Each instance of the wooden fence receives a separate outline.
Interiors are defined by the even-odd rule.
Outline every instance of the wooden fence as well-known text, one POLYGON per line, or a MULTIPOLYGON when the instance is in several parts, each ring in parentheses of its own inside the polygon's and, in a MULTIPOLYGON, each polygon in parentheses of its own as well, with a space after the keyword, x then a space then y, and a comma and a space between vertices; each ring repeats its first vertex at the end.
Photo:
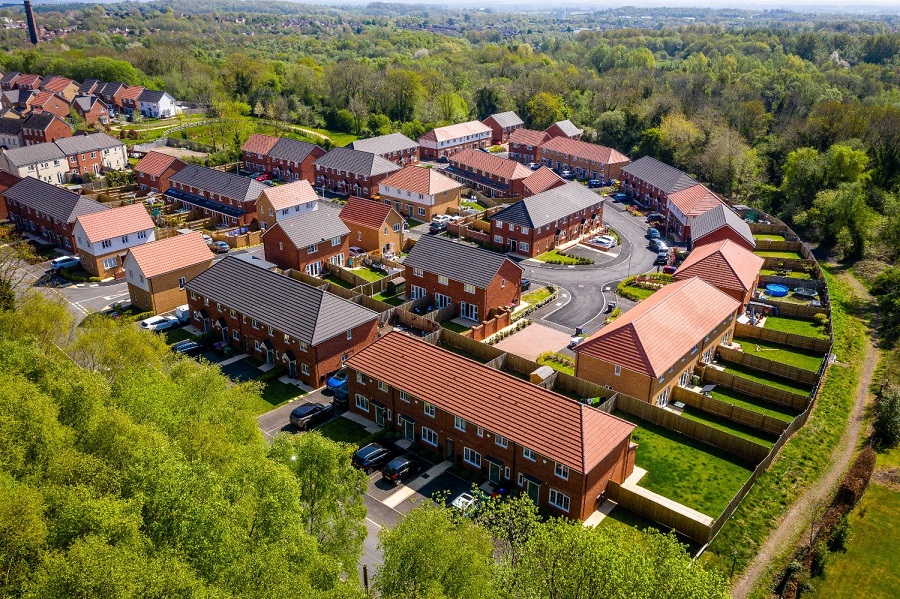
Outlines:
POLYGON ((606 497, 615 502, 620 506, 636 514, 662 525, 667 529, 673 529, 699 543, 703 545, 707 544, 712 536, 712 527, 704 524, 662 503, 655 501, 651 498, 626 488, 610 480, 606 488, 606 497))
POLYGON ((818 381, 818 373, 757 356, 724 346, 719 345, 716 350, 719 356, 725 361, 741 365, 754 370, 777 376, 790 381, 797 381, 812 388, 818 381))
POLYGON ((440 344, 449 346, 463 351, 476 357, 483 362, 489 362, 505 352, 493 346, 487 345, 446 329, 441 330, 440 344))
POLYGON ((711 414, 717 415, 733 422, 777 436, 781 434, 789 423, 760 413, 733 405, 679 386, 673 389, 672 399, 711 414))
POLYGON ((734 338, 743 337, 771 342, 791 347, 813 351, 823 354, 830 353, 832 344, 831 339, 820 339, 754 326, 748 324, 736 323, 734 331, 734 338))
POLYGON ((439 324, 411 311, 400 308, 398 308, 393 311, 399 323, 405 326, 430 333, 440 332, 442 329, 439 324))
MULTIPOLYGON (((615 391, 566 373, 560 372, 556 379, 554 389, 563 394, 570 395, 574 395, 582 399, 587 399, 600 398, 605 402, 616 395, 615 391)), ((610 409, 603 411, 612 411, 610 409)))
POLYGON ((710 366, 702 366, 701 379, 703 383, 720 385, 752 397, 783 406, 790 407, 799 411, 805 409, 810 401, 810 397, 779 389, 719 370, 710 366))
POLYGON ((799 253, 802 246, 801 242, 796 240, 792 241, 787 240, 783 241, 756 239, 756 251, 795 251, 799 253))
POLYGON ((455 317, 457 312, 457 307, 452 304, 451 305, 431 311, 425 314, 426 318, 435 322, 440 322, 447 319, 455 317))
POLYGON ((803 271, 808 269, 814 272, 818 270, 818 266, 815 260, 800 259, 792 258, 784 258, 764 257, 764 261, 762 269, 767 270, 776 270, 780 268, 797 271, 803 271))
POLYGON ((823 299, 822 306, 816 306, 778 301, 770 298, 762 300, 755 300, 777 308, 779 316, 797 317, 811 320, 818 314, 825 314, 830 317, 830 312, 829 303, 823 299))

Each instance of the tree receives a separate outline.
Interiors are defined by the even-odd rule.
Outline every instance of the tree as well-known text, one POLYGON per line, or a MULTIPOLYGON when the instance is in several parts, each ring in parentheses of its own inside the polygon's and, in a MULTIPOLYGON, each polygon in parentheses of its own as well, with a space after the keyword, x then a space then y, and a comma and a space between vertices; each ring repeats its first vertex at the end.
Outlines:
POLYGON ((737 195, 742 196, 748 195, 756 180, 759 170, 756 150, 748 146, 735 131, 721 126, 712 132, 705 146, 696 159, 699 170, 712 185, 727 196, 737 195))
POLYGON ((798 213, 795 217, 795 222, 800 225, 809 225, 815 228, 822 240, 828 243, 833 243, 842 257, 859 257, 864 255, 878 227, 879 218, 868 202, 868 195, 865 182, 858 181, 851 183, 841 183, 837 189, 830 189, 819 192, 808 210, 798 213))
POLYGON ((561 95, 544 92, 539 92, 532 97, 526 104, 526 110, 529 126, 530 128, 541 130, 545 129, 557 121, 564 120, 567 114, 567 108, 561 95))
POLYGON ((494 86, 489 86, 478 89, 474 94, 476 118, 483 120, 489 116, 502 111, 502 100, 499 90, 494 86))
POLYGON ((702 130, 682 113, 671 113, 662 118, 659 128, 659 138, 661 146, 671 154, 675 162, 684 168, 689 168, 695 157, 703 147, 704 135, 702 130))
POLYGON ((350 110, 342 109, 335 114, 334 123, 335 128, 339 131, 348 133, 352 133, 355 128, 355 119, 353 114, 350 110))
POLYGON ((877 411, 874 423, 875 438, 878 445, 885 449, 891 449, 900 444, 900 393, 895 389, 888 389, 878 398, 877 411))
POLYGON ((455 93, 450 92, 439 95, 436 99, 435 104, 437 112, 438 120, 450 122, 452 123, 462 121, 468 116, 468 108, 462 97, 455 93))
POLYGON ((402 124, 400 130, 405 136, 413 140, 416 140, 427 131, 424 126, 417 118, 412 121, 408 122, 402 124))
POLYGON ((359 96, 354 96, 350 101, 348 108, 349 112, 353 115, 354 123, 354 128, 353 132, 358 135, 361 134, 363 127, 367 122, 369 118, 369 109, 367 104, 364 99, 359 96))
POLYGON ((15 305, 18 294, 24 291, 31 276, 26 269, 27 263, 37 263, 37 257, 33 246, 28 243, 10 227, 0 227, 0 311, 11 310, 15 305))

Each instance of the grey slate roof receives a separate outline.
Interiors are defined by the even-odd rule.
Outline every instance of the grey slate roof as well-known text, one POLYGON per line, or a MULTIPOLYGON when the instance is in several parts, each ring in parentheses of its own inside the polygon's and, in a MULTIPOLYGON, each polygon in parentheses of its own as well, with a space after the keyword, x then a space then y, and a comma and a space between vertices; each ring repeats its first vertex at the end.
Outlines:
POLYGON ((4 154, 7 161, 12 165, 18 167, 53 160, 64 160, 66 157, 65 153, 54 143, 40 143, 8 150, 4 154))
POLYGON ((305 343, 315 345, 341 334, 353 328, 378 318, 378 313, 354 303, 286 276, 278 274, 255 264, 229 256, 187 282, 186 288, 260 322, 305 343))
POLYGON ((4 90, 3 95, 9 103, 18 105, 19 104, 25 104, 32 96, 36 96, 38 92, 33 90, 17 89, 5 91, 4 90))
POLYGON ((576 126, 569 120, 557 121, 559 122, 554 123, 564 134, 571 137, 579 135, 584 132, 576 126))
POLYGON ((505 128, 524 125, 524 123, 520 117, 513 111, 504 112, 495 114, 490 116, 501 128, 505 128))
POLYGON ((160 91, 154 90, 144 89, 138 97, 138 101, 142 102, 146 102, 157 103, 162 100, 166 93, 165 91, 160 91))
POLYGON ((256 200, 266 187, 261 183, 252 179, 229 173, 196 165, 189 165, 169 178, 171 183, 179 183, 243 202, 256 200))
POLYGON ((678 169, 649 156, 645 156, 622 168, 623 173, 627 173, 634 177, 643 181, 667 194, 683 190, 699 184, 697 181, 678 169))
POLYGON ((86 135, 78 135, 66 138, 61 138, 55 141, 55 142, 66 155, 71 155, 122 146, 122 142, 111 137, 103 133, 95 133, 86 135))
POLYGON ((88 198, 32 177, 26 177, 5 191, 5 195, 8 199, 17 201, 65 223, 72 223, 80 216, 108 210, 106 206, 88 198))
POLYGON ((375 154, 343 147, 332 150, 315 161, 315 166, 340 170, 359 175, 370 176, 385 174, 399 170, 399 166, 375 154))
POLYGON ((593 205, 604 201, 603 197, 578 183, 568 182, 566 184, 526 198, 514 203, 491 216, 490 220, 499 220, 533 228, 549 225, 562 218, 593 205))
POLYGON ((332 238, 347 235, 351 232, 339 216, 339 212, 332 209, 325 208, 314 210, 310 212, 279 221, 271 229, 280 228, 298 250, 317 243, 329 243, 332 238))
POLYGON ((23 122, 21 119, 11 118, 0 118, 0 134, 13 135, 18 135, 22 127, 23 122))
POLYGON ((351 143, 348 147, 355 150, 372 153, 381 156, 394 152, 398 152, 418 148, 419 144, 401 133, 393 133, 391 134, 357 140, 351 143))
POLYGON ((318 145, 289 138, 281 138, 272 148, 268 154, 269 158, 278 160, 291 161, 298 163, 303 162, 314 149, 318 147, 318 145))
POLYGON ((95 103, 100 103, 106 106, 106 104, 103 100, 96 96, 78 96, 74 98, 73 105, 77 105, 84 113, 88 113, 93 107, 95 103))
POLYGON ((690 223, 692 240, 697 240, 723 227, 728 226, 745 239, 754 247, 756 245, 754 237, 748 224, 736 213, 726 205, 719 205, 692 219, 690 223))
POLYGON ((415 244, 404 261, 404 265, 417 268, 483 289, 487 287, 497 275, 501 267, 508 261, 515 264, 503 254, 481 249, 477 247, 447 239, 423 234, 415 244))
POLYGON ((92 93, 96 91, 94 88, 101 82, 96 79, 86 79, 79 87, 76 93, 81 94, 87 94, 92 93))
POLYGON ((41 112, 39 113, 33 113, 24 120, 22 127, 32 129, 43 131, 55 120, 62 120, 54 114, 47 112, 41 112))
POLYGON ((97 90, 96 89, 94 93, 101 95, 109 95, 111 96, 118 92, 120 88, 125 87, 125 84, 120 82, 108 82, 104 84, 97 90))
POLYGON ((6 73, 0 79, 0 84, 8 83, 14 79, 18 76, 22 74, 22 73, 14 71, 10 71, 6 73))

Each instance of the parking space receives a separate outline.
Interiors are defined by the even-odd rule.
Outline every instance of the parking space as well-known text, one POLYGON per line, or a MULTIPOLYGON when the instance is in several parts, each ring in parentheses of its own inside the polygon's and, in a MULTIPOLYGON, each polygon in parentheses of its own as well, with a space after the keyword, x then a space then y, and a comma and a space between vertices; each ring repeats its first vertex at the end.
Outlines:
POLYGON ((243 359, 221 366, 221 371, 234 381, 243 382, 254 380, 263 374, 263 371, 259 369, 258 365, 246 359, 243 359))
POLYGON ((472 483, 456 476, 449 472, 443 472, 420 488, 403 501, 395 506, 394 509, 403 514, 407 513, 413 509, 422 502, 430 499, 437 493, 445 493, 447 506, 455 498, 464 492, 470 491, 472 483))
MULTIPOLYGON (((269 440, 280 432, 295 433, 300 432, 289 420, 290 413, 299 405, 305 403, 319 403, 326 404, 332 402, 333 394, 329 391, 323 388, 305 395, 275 409, 260 415, 257 419, 259 428, 269 440)), ((345 411, 336 409, 334 413, 336 418, 345 411)))
POLYGON ((505 351, 510 352, 531 360, 535 360, 539 354, 545 351, 557 351, 566 347, 571 338, 571 333, 557 330, 538 323, 534 323, 495 344, 495 348, 505 351))

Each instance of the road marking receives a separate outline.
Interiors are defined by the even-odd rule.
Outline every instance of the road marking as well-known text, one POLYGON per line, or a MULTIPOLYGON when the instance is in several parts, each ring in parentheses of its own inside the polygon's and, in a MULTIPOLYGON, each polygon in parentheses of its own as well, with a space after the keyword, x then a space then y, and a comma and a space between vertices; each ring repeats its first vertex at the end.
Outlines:
POLYGON ((382 529, 383 527, 383 525, 382 525, 367 517, 366 516, 366 520, 377 527, 377 528, 382 529))
POLYGON ((416 490, 408 486, 402 485, 393 493, 382 501, 382 504, 392 509, 416 493, 416 490))

